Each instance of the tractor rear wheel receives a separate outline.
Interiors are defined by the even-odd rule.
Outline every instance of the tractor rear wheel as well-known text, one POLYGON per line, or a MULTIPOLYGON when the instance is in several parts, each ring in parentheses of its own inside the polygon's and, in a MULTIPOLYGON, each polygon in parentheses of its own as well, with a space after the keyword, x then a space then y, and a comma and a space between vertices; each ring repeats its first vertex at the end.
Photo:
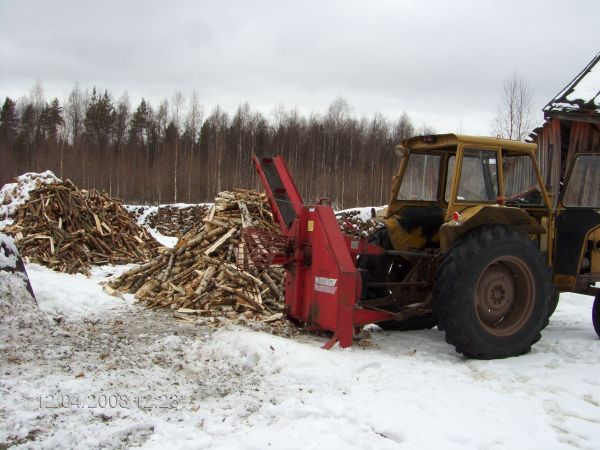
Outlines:
POLYGON ((558 304, 560 293, 559 291, 555 289, 554 293, 551 298, 549 305, 549 309, 547 318, 544 323, 542 329, 545 329, 549 323, 551 317, 554 313, 558 305, 558 304))
POLYGON ((549 318, 551 300, 555 292, 549 271, 541 254, 527 235, 513 228, 503 225, 491 225, 472 230, 458 240, 444 257, 437 273, 434 291, 434 308, 439 321, 439 328, 445 331, 447 342, 455 346, 456 351, 469 357, 483 359, 503 358, 527 353, 533 344, 541 338, 540 332, 549 318))
POLYGON ((593 305, 592 314, 592 320, 595 331, 599 338, 600 336, 600 293, 596 295, 593 305))

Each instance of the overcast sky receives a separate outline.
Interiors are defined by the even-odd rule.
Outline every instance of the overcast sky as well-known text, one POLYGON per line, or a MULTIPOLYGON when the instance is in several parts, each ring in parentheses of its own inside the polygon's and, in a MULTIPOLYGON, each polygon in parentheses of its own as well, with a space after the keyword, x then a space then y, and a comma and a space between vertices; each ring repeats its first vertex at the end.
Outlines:
POLYGON ((405 110, 418 126, 426 122, 438 131, 488 135, 500 100, 503 81, 516 71, 528 81, 534 92, 534 107, 541 121, 541 108, 569 82, 600 50, 600 0, 402 1, 317 1, 307 0, 285 1, 112 1, 0 0, 0 95, 21 98, 39 79, 48 97, 66 98, 76 81, 83 88, 108 89, 116 99, 127 91, 134 108, 143 96, 156 106, 161 98, 170 98, 179 89, 188 97, 195 89, 207 113, 217 104, 232 112, 243 102, 268 115, 276 105, 296 106, 303 112, 323 112, 336 97, 345 97, 357 117, 380 112, 394 120, 405 110))

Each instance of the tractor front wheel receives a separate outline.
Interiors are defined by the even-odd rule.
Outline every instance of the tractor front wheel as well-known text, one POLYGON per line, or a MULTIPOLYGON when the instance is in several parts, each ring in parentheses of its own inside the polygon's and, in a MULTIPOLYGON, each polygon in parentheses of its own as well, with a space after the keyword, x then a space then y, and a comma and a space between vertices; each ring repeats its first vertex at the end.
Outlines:
POLYGON ((457 351, 469 357, 483 359, 503 358, 527 353, 533 344, 541 338, 540 333, 549 317, 550 303, 554 292, 549 271, 541 254, 527 235, 505 225, 491 225, 473 230, 458 240, 444 257, 437 274, 434 290, 434 305, 440 328, 446 332, 446 341, 455 346, 457 351))

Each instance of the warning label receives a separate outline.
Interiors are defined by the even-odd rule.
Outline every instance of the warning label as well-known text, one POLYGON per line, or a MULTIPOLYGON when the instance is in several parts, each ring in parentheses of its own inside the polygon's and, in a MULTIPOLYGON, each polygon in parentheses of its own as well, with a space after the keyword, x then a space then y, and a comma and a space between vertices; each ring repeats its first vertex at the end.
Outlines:
POLYGON ((315 282, 314 291, 321 292, 331 294, 335 294, 337 290, 337 286, 336 285, 338 280, 334 278, 320 277, 315 277, 315 282))

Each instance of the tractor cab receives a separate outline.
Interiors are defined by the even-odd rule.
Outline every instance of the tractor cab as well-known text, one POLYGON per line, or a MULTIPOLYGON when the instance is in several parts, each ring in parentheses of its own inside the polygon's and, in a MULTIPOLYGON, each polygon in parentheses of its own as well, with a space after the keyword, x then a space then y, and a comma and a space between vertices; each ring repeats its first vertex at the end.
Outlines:
POLYGON ((526 233, 544 235, 539 244, 540 250, 547 251, 547 218, 551 213, 550 201, 535 161, 535 145, 502 139, 447 134, 443 135, 418 137, 407 140, 395 150, 401 155, 400 169, 394 180, 386 216, 386 225, 392 245, 397 250, 440 248, 443 252, 447 251, 455 240, 468 230, 486 223, 504 223, 522 228, 526 233))

